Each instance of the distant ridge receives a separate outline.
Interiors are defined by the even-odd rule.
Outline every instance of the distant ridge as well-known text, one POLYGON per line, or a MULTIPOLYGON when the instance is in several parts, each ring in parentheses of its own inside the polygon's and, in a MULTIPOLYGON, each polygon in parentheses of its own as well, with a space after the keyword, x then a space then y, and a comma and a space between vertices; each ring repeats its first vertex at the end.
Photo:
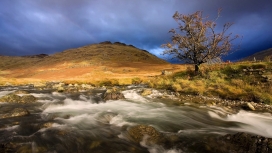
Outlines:
POLYGON ((71 49, 66 50, 52 55, 50 55, 50 59, 47 58, 47 60, 56 60, 73 61, 77 61, 79 62, 84 61, 88 61, 94 63, 100 62, 107 63, 117 63, 137 62, 153 64, 164 64, 169 63, 164 60, 161 59, 145 50, 139 49, 132 45, 128 45, 124 43, 119 42, 115 42, 113 43, 109 41, 105 41, 97 44, 93 44, 77 48, 71 49))
MULTIPOLYGON (((163 70, 168 69, 175 71, 179 70, 179 65, 173 65, 162 59, 161 59, 145 50, 139 49, 134 46, 119 42, 104 41, 100 43, 92 44, 77 48, 68 49, 57 53, 48 55, 46 54, 42 54, 26 56, 0 56, 0 82, 4 79, 10 79, 11 77, 14 83, 26 81, 26 82, 33 81, 52 81, 56 82, 66 80, 73 83, 82 82, 96 83, 100 84, 100 81, 106 81, 107 84, 111 78, 110 83, 126 84, 132 84, 136 82, 141 78, 149 78, 153 76, 161 75, 163 70)), ((181 66, 182 70, 183 66, 181 66)))
POLYGON ((137 66, 137 63, 146 64, 170 64, 162 59, 161 59, 145 50, 139 49, 132 45, 128 45, 124 43, 118 42, 113 43, 109 41, 105 41, 97 44, 93 44, 77 48, 68 49, 51 55, 43 54, 23 56, 0 56, 0 69, 27 68, 34 67, 32 66, 39 67, 49 67, 54 66, 57 64, 70 63, 70 65, 77 64, 77 66, 95 66, 99 65, 99 66, 103 65, 114 66, 112 65, 118 66, 122 66, 126 65, 137 66))
POLYGON ((256 60, 262 60, 266 57, 268 56, 272 56, 272 48, 269 49, 255 53, 249 56, 242 59, 241 61, 253 61, 255 57, 256 60))

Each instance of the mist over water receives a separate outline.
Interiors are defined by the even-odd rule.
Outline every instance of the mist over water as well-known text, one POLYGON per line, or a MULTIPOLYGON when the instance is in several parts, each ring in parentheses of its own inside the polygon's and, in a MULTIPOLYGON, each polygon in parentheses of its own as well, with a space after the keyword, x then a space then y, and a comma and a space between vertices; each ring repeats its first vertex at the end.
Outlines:
MULTIPOLYGON (((272 118, 271 114, 247 112, 242 110, 237 114, 230 114, 222 109, 217 107, 174 106, 169 104, 162 99, 144 97, 138 94, 134 88, 123 92, 126 99, 122 100, 114 100, 104 101, 94 97, 99 97, 101 92, 89 94, 85 93, 69 94, 50 92, 29 91, 33 95, 39 99, 37 104, 28 104, 27 107, 34 107, 36 109, 30 109, 31 116, 18 117, 14 118, 0 119, 0 142, 14 141, 23 144, 28 143, 29 148, 36 150, 44 147, 49 152, 83 152, 98 149, 103 152, 109 152, 128 151, 132 148, 136 148, 136 150, 145 151, 154 153, 161 152, 170 153, 185 152, 174 148, 166 149, 159 145, 149 146, 144 139, 138 144, 127 138, 127 128, 137 125, 148 125, 167 135, 172 135, 192 137, 193 140, 207 135, 216 136, 241 132, 246 132, 272 138, 272 118)), ((15 105, 7 103, 0 103, 1 115, 16 107, 26 107, 19 104, 15 105)), ((12 92, 16 89, 0 90, 0 97, 12 92)))

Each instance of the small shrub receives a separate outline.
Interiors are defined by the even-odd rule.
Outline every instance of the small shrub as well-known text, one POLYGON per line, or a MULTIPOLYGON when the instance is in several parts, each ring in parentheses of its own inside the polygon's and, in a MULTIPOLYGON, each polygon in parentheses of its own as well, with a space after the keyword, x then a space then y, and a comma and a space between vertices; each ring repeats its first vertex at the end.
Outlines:
POLYGON ((263 60, 265 60, 263 61, 268 63, 271 62, 272 55, 268 55, 270 56, 265 56, 263 60))
POLYGON ((261 97, 263 101, 265 104, 269 104, 272 105, 272 95, 267 93, 261 95, 263 96, 261 97))
POLYGON ((254 69, 266 69, 267 68, 266 64, 253 64, 252 67, 254 69))
POLYGON ((182 88, 180 84, 176 83, 173 83, 175 84, 171 84, 173 85, 171 86, 174 91, 182 91, 182 88))
POLYGON ((98 85, 101 86, 110 86, 119 85, 119 84, 118 80, 114 79, 104 79, 106 80, 99 81, 98 85))
POLYGON ((221 71, 227 75, 231 75, 237 73, 238 71, 239 70, 231 66, 227 66, 221 71))
POLYGON ((138 84, 142 83, 142 80, 139 78, 133 78, 132 80, 132 84, 138 84))
POLYGON ((99 84, 97 85, 102 86, 111 86, 112 85, 110 80, 102 80, 104 81, 99 81, 99 84))
POLYGON ((247 65, 239 65, 239 69, 241 70, 249 68, 249 66, 247 65))

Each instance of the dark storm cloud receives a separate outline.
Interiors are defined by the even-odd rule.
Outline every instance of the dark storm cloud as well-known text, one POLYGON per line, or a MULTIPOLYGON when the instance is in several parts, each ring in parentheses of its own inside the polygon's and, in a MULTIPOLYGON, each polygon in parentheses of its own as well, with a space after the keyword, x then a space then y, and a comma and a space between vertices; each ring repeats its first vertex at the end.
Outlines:
POLYGON ((0 54, 7 55, 24 55, 46 53, 50 54, 67 49, 104 41, 108 40, 113 42, 118 41, 133 45, 139 48, 148 50, 157 55, 161 53, 161 44, 168 42, 170 37, 168 32, 171 28, 175 28, 177 25, 171 16, 177 11, 183 14, 188 14, 199 10, 203 11, 205 15, 209 15, 210 19, 215 19, 217 14, 217 9, 221 7, 224 8, 218 20, 217 18, 218 26, 222 26, 225 22, 235 22, 230 31, 243 36, 243 40, 239 51, 229 56, 234 59, 240 58, 245 55, 257 51, 271 47, 272 33, 271 27, 272 23, 271 18, 271 2, 267 0, 235 0, 207 0, 203 1, 197 0, 139 0, 135 1, 131 0, 51 0, 12 0, 0 0, 0 54))

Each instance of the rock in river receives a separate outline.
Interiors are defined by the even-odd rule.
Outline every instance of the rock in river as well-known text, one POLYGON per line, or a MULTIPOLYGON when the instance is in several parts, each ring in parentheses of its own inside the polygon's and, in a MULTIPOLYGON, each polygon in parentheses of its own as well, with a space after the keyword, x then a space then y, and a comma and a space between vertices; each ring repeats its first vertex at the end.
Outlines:
POLYGON ((0 118, 8 118, 13 117, 26 116, 30 114, 28 110, 23 108, 17 108, 13 109, 10 113, 3 114, 5 115, 0 116, 0 118))
POLYGON ((35 102, 37 99, 32 95, 24 95, 23 97, 22 95, 20 102, 23 103, 28 103, 35 102))
POLYGON ((248 102, 242 106, 243 109, 248 110, 254 111, 255 109, 253 105, 250 103, 248 102))
POLYGON ((223 153, 227 152, 234 153, 272 153, 272 139, 270 138, 266 138, 262 136, 249 134, 242 132, 238 132, 240 133, 232 134, 228 134, 219 138, 220 139, 215 139, 211 141, 207 140, 206 142, 206 146, 202 149, 203 152, 212 153, 223 153))
POLYGON ((29 92, 24 90, 18 90, 13 93, 15 94, 29 94, 29 92))
POLYGON ((13 93, 6 95, 0 98, 0 102, 10 102, 21 103, 25 103, 36 102, 37 98, 32 95, 23 95, 22 97, 17 95, 13 93))
POLYGON ((152 94, 152 90, 150 89, 144 89, 141 94, 143 96, 147 96, 151 94, 152 94))
POLYGON ((132 127, 128 129, 128 133, 132 140, 136 142, 140 142, 144 140, 144 138, 146 138, 145 143, 149 144, 147 145, 154 144, 158 144, 164 142, 165 140, 162 134, 155 129, 154 127, 146 125, 138 125, 133 127, 132 127))
POLYGON ((257 153, 272 153, 272 140, 271 138, 267 138, 260 136, 256 135, 252 135, 247 133, 240 132, 233 135, 229 135, 231 134, 224 136, 224 137, 227 143, 231 143, 233 146, 233 148, 228 151, 230 151, 240 153, 240 152, 257 153))
POLYGON ((106 92, 104 93, 102 98, 106 101, 107 100, 112 100, 125 99, 124 95, 120 92, 116 91, 111 91, 113 92, 106 92))
POLYGON ((0 102, 20 102, 21 97, 15 94, 11 93, 12 94, 8 94, 0 98, 0 102))

